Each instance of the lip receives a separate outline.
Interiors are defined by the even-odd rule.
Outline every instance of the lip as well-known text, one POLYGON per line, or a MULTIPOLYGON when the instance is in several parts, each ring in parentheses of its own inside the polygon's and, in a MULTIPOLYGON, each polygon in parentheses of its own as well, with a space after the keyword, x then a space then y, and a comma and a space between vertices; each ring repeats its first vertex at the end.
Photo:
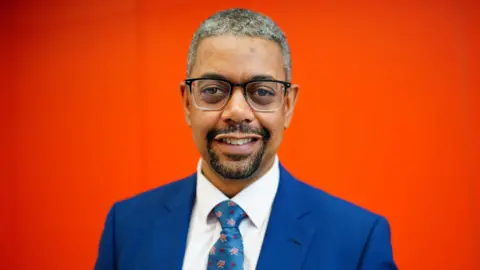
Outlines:
POLYGON ((256 139, 258 140, 262 138, 263 137, 257 134, 245 134, 235 133, 231 133, 229 134, 221 134, 217 135, 214 139, 219 141, 222 139, 228 138, 229 139, 256 139))
MULTIPOLYGON (((243 139, 244 138, 255 138, 255 139, 250 142, 240 145, 229 144, 222 141, 221 138, 218 140, 214 140, 213 144, 212 146, 217 149, 220 153, 227 155, 242 155, 244 156, 249 155, 253 153, 260 148, 261 142, 262 144, 261 140, 257 139, 256 138, 258 137, 247 137, 243 136, 245 137, 239 137, 239 138, 243 139)), ((237 137, 222 137, 225 138, 234 138, 236 139, 237 137)))

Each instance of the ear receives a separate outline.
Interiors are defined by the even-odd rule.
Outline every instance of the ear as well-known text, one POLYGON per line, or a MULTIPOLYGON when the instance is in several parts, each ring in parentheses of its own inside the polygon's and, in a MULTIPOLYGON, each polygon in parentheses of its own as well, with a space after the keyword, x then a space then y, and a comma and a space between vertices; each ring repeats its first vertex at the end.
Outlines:
POLYGON ((288 90, 287 94, 285 97, 285 108, 284 106, 285 119, 284 128, 287 129, 290 125, 293 114, 298 96, 300 87, 296 84, 293 84, 288 90))
POLYGON ((191 109, 189 86, 183 81, 180 85, 180 90, 182 97, 182 102, 185 115, 185 118, 188 126, 191 127, 191 116, 190 118, 191 109))

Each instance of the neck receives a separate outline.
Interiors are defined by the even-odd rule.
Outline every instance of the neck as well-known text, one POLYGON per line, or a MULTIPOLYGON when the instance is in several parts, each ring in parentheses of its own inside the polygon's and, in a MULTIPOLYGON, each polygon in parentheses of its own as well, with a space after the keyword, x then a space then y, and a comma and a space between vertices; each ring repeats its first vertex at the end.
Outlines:
POLYGON ((256 181, 266 174, 271 168, 275 160, 275 156, 266 162, 265 165, 260 167, 250 178, 246 179, 228 179, 223 177, 214 171, 205 160, 202 160, 201 168, 202 172, 207 179, 218 189, 228 197, 231 198, 240 192, 252 183, 256 181))

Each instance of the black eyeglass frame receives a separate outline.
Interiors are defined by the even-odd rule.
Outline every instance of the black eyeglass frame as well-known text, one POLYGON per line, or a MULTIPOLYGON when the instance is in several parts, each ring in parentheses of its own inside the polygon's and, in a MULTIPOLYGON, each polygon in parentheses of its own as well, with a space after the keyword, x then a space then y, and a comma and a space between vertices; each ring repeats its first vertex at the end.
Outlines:
MULTIPOLYGON (((228 98, 224 105, 218 109, 208 109, 200 107, 196 104, 195 105, 199 108, 205 110, 210 110, 214 111, 223 109, 230 100, 231 99, 234 87, 240 87, 243 89, 243 93, 246 98, 248 96, 247 91, 247 85, 251 83, 266 82, 273 82, 282 84, 284 87, 284 97, 287 95, 288 91, 292 84, 289 82, 279 80, 269 79, 261 79, 251 80, 244 83, 233 83, 226 79, 216 78, 201 77, 199 78, 195 78, 185 79, 184 82, 188 85, 190 94, 192 94, 192 83, 196 81, 203 80, 214 80, 224 82, 230 84, 230 90, 228 98)), ((254 110, 259 111, 263 111, 267 112, 270 111, 274 111, 278 109, 268 110, 261 110, 254 108, 254 110)), ((253 106, 249 104, 251 107, 253 106)))

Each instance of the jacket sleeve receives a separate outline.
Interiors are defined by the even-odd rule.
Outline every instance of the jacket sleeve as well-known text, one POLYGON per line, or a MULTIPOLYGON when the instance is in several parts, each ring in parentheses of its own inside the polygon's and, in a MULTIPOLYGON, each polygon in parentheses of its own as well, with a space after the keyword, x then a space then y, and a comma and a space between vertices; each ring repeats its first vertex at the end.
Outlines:
POLYGON ((95 270, 116 270, 115 259, 115 205, 113 205, 108 214, 105 222, 98 249, 98 253, 95 265, 95 270))
POLYGON ((367 242, 363 252, 361 261, 358 270, 396 270, 398 269, 394 261, 391 242, 391 238, 390 227, 387 220, 383 217, 379 217, 373 226, 371 231, 367 242))

